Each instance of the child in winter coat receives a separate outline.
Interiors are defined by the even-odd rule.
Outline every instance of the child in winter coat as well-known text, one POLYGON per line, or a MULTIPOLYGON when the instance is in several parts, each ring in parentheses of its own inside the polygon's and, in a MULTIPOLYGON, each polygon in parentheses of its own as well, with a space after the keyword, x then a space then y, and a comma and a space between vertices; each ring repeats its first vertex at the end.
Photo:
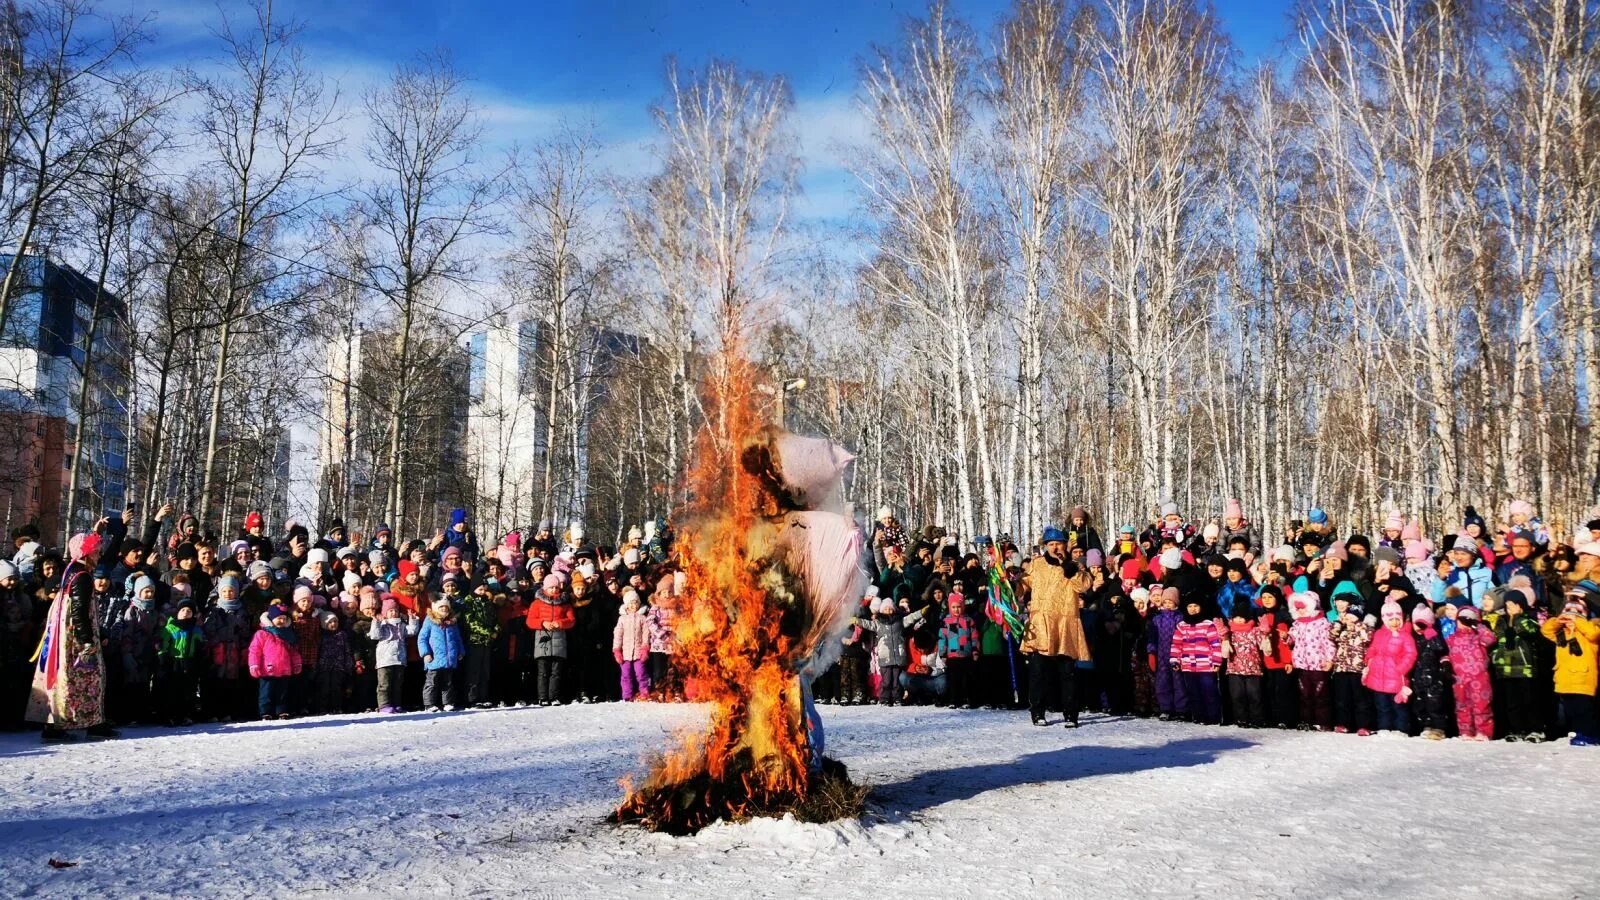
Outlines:
POLYGON ((623 592, 622 611, 614 628, 612 644, 613 655, 621 670, 620 688, 623 701, 647 699, 650 691, 650 682, 647 670, 649 651, 649 623, 642 609, 638 592, 630 588, 623 592))
POLYGON ((1320 609, 1318 595, 1305 590, 1291 595, 1289 602, 1294 620, 1290 630, 1290 641, 1292 648, 1292 663, 1297 672, 1300 702, 1299 713, 1301 730, 1329 730, 1332 726, 1332 707, 1330 693, 1330 681, 1335 655, 1330 623, 1320 609))
POLYGON ((1180 672, 1172 656, 1173 638, 1184 617, 1178 610, 1179 593, 1176 587, 1166 587, 1158 595, 1155 588, 1151 589, 1151 598, 1159 597, 1159 609, 1150 619, 1146 629, 1148 666, 1154 677, 1156 697, 1159 710, 1159 719, 1165 721, 1185 714, 1189 705, 1180 672))
POLYGON ((1331 687, 1334 713, 1334 730, 1339 733, 1355 732, 1362 736, 1371 735, 1371 704, 1367 689, 1362 684, 1362 671, 1366 665, 1366 655, 1372 636, 1371 630, 1364 621, 1364 608, 1350 603, 1347 595, 1341 595, 1334 601, 1339 618, 1330 628, 1335 650, 1331 687))
POLYGON ((158 624, 161 616, 156 607, 156 593, 153 581, 142 574, 135 582, 133 600, 110 638, 120 652, 122 679, 121 690, 114 692, 113 717, 122 723, 130 724, 149 720, 155 711, 152 707, 152 686, 158 662, 158 624))
POLYGON ((1258 629, 1255 610, 1248 604, 1234 605, 1229 621, 1228 631, 1222 643, 1222 651, 1226 661, 1227 682, 1234 721, 1242 727, 1259 728, 1264 724, 1263 690, 1263 648, 1271 643, 1264 633, 1258 629))
POLYGON ((649 674, 653 696, 660 700, 670 701, 683 699, 681 682, 672 663, 678 648, 675 630, 677 611, 676 578, 671 581, 663 579, 650 599, 650 607, 647 613, 650 626, 649 674))
POLYGON ((1263 704, 1266 723, 1278 728, 1293 728, 1299 720, 1299 692, 1294 670, 1290 633, 1293 621, 1285 605, 1281 587, 1267 585, 1257 597, 1262 610, 1258 618, 1258 628, 1267 639, 1263 649, 1263 704))
POLYGON ((951 707, 975 708, 971 692, 972 673, 979 656, 979 638, 974 620, 965 613, 965 597, 957 590, 946 599, 948 613, 942 620, 936 647, 937 654, 944 662, 946 685, 946 699, 951 707))
POLYGON ((1425 604, 1419 604, 1412 612, 1413 636, 1417 649, 1416 663, 1411 672, 1411 687, 1413 692, 1414 716, 1424 738, 1432 740, 1444 740, 1451 718, 1451 663, 1448 646, 1436 627, 1435 613, 1425 604))
POLYGON ((165 721, 170 725, 192 725, 197 689, 203 637, 194 602, 186 598, 180 602, 176 611, 159 634, 157 681, 163 703, 165 721))
POLYGON ((1175 629, 1171 654, 1173 664, 1181 673, 1191 721, 1204 724, 1216 724, 1221 721, 1217 674, 1223 660, 1221 633, 1215 619, 1204 614, 1202 604, 1197 600, 1190 600, 1186 605, 1184 618, 1175 629))
POLYGON ((1596 722, 1595 697, 1600 668, 1597 664, 1597 654, 1600 650, 1600 626, 1587 618, 1588 610, 1582 591, 1574 591, 1568 594, 1560 616, 1547 620, 1541 628, 1544 637, 1556 644, 1555 689, 1564 726, 1573 733, 1572 744, 1579 746, 1591 746, 1600 743, 1600 723, 1596 722))
POLYGON ((364 587, 359 594, 358 608, 347 633, 352 657, 353 667, 350 696, 345 708, 346 712, 364 712, 376 709, 376 644, 372 639, 373 627, 379 612, 379 603, 376 592, 370 587, 364 587))
POLYGON ((323 715, 344 711, 346 699, 354 673, 355 661, 348 633, 342 629, 339 617, 332 612, 324 611, 320 618, 322 627, 319 663, 315 676, 316 692, 315 709, 323 715))
MULTIPOLYGON (((862 628, 852 624, 841 638, 842 648, 839 663, 839 700, 842 705, 855 705, 865 703, 867 699, 867 652, 862 628)), ((856 619, 871 615, 870 606, 877 598, 876 586, 869 586, 855 614, 856 619)))
POLYGON ((369 638, 375 646, 374 654, 377 670, 377 701, 380 712, 392 714, 402 712, 409 639, 419 636, 421 621, 403 609, 398 599, 391 593, 382 598, 379 618, 374 620, 369 630, 369 638))
MULTIPOLYGON (((536 674, 536 688, 539 706, 548 706, 566 701, 563 695, 563 681, 569 648, 569 633, 576 625, 575 611, 566 594, 561 576, 556 574, 547 575, 537 597, 529 606, 526 621, 532 637, 536 674)), ((573 579, 581 578, 580 574, 574 572, 573 579)))
POLYGON ((1414 693, 1408 682, 1417 657, 1417 645, 1405 628, 1405 617, 1402 606, 1392 601, 1384 604, 1381 610, 1382 627, 1374 634, 1367 648, 1361 682, 1371 691, 1375 710, 1376 729, 1408 735, 1410 728, 1409 701, 1414 693))
POLYGON ((418 650, 421 655, 426 672, 423 693, 423 705, 435 712, 456 710, 460 707, 455 677, 457 669, 463 660, 465 647, 450 598, 445 594, 435 599, 417 637, 418 650))
POLYGON ((1491 669, 1496 720, 1507 741, 1542 742, 1545 738, 1540 722, 1534 676, 1538 666, 1540 625, 1527 611, 1528 597, 1519 591, 1507 591, 1501 595, 1502 609, 1495 613, 1485 613, 1485 622, 1491 623, 1496 640, 1490 651, 1491 669))
POLYGON ((907 614, 898 609, 894 600, 886 598, 880 600, 871 619, 856 619, 851 623, 875 634, 874 653, 880 670, 879 704, 895 706, 901 694, 901 675, 910 659, 906 635, 907 630, 915 628, 925 618, 923 610, 907 614))
POLYGON ((264 614, 269 623, 255 633, 248 652, 248 664, 251 677, 258 679, 259 712, 263 719, 289 719, 290 687, 294 678, 300 675, 303 669, 303 661, 296 645, 298 636, 292 626, 288 611, 278 604, 272 604, 264 614))
POLYGON ((251 696, 253 689, 248 677, 248 652, 253 630, 252 618, 246 610, 237 576, 225 575, 217 580, 217 602, 205 616, 203 632, 208 663, 201 686, 205 715, 218 721, 226 721, 231 718, 244 718, 255 704, 251 696))
POLYGON ((292 601, 291 624, 297 637, 297 647, 302 657, 302 670, 295 680, 291 692, 291 703, 295 710, 303 713, 311 710, 315 697, 315 674, 319 663, 322 631, 319 609, 321 598, 313 593, 311 588, 302 584, 295 589, 292 601))
POLYGON ((1477 608, 1462 605, 1457 612, 1457 629, 1446 639, 1454 677, 1454 693, 1459 737, 1469 741, 1488 741, 1494 738, 1489 648, 1497 641, 1493 631, 1482 623, 1477 608))

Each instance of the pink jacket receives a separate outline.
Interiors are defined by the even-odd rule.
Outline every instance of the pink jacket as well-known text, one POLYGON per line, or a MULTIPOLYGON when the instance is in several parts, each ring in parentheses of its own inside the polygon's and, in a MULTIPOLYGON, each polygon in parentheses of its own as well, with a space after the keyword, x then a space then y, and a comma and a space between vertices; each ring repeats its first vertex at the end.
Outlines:
POLYGON ((1416 644, 1408 627, 1396 633, 1385 627, 1380 627, 1373 636, 1366 653, 1367 674, 1363 681, 1366 686, 1377 693, 1388 694, 1397 694, 1408 685, 1409 674, 1416 661, 1417 655, 1416 644))
POLYGON ((1331 633, 1331 625, 1324 615, 1316 615, 1311 617, 1296 619, 1291 627, 1292 662, 1296 669, 1311 671, 1331 671, 1336 652, 1331 633))
POLYGON ((623 661, 636 661, 646 659, 650 651, 650 621, 642 611, 636 611, 631 613, 625 612, 620 615, 614 630, 613 641, 613 650, 622 652, 623 661))
POLYGON ((1487 687, 1489 661, 1488 648, 1496 642, 1496 636, 1486 624, 1472 628, 1458 627, 1446 641, 1448 645, 1451 665, 1456 681, 1478 681, 1487 687))
POLYGON ((252 678, 283 677, 300 674, 302 670, 302 657, 296 646, 264 629, 256 632, 251 642, 248 653, 249 672, 252 678))

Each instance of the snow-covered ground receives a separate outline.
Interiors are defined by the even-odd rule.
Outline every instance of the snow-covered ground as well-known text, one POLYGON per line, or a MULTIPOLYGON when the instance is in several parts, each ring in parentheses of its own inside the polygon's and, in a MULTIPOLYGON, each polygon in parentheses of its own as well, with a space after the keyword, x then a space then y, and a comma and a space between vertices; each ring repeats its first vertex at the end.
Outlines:
POLYGON ((359 716, 172 730, 133 729, 116 741, 45 747, 32 735, 0 736, 0 888, 6 896, 261 896, 828 897, 932 897, 1297 896, 1579 897, 1600 895, 1600 751, 1553 745, 1474 744, 1210 728, 1091 716, 1077 732, 1028 726, 1025 715, 910 708, 825 709, 832 752, 875 789, 870 821, 823 827, 765 820, 676 838, 610 827, 601 820, 620 796, 616 781, 675 728, 704 714, 693 707, 636 704, 385 717, 359 716), (59 871, 46 864, 51 857, 79 864, 59 871))

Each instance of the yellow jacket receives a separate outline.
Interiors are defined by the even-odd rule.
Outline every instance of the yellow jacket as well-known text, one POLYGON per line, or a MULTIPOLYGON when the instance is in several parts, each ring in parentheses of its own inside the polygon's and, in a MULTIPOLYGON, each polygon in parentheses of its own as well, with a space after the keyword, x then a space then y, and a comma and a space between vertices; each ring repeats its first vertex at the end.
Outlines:
POLYGON ((1558 644, 1554 676, 1555 692, 1559 694, 1577 694, 1593 696, 1596 692, 1597 680, 1600 676, 1600 662, 1596 658, 1600 648, 1600 624, 1587 619, 1574 619, 1568 641, 1564 647, 1556 640, 1563 627, 1559 619, 1551 618, 1541 626, 1541 632, 1546 638, 1558 644), (1573 654, 1573 647, 1580 648, 1581 654, 1573 654))

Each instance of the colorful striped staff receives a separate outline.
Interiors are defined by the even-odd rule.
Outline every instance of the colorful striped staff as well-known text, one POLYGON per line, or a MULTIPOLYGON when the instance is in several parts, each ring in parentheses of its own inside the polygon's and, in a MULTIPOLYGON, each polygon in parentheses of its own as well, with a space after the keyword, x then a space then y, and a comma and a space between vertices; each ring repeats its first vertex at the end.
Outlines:
POLYGON ((991 558, 988 573, 990 588, 988 613, 991 619, 1003 625, 1009 638, 1015 635, 1020 636, 1025 628, 1013 590, 1004 570, 1003 560, 997 545, 989 544, 991 558))

